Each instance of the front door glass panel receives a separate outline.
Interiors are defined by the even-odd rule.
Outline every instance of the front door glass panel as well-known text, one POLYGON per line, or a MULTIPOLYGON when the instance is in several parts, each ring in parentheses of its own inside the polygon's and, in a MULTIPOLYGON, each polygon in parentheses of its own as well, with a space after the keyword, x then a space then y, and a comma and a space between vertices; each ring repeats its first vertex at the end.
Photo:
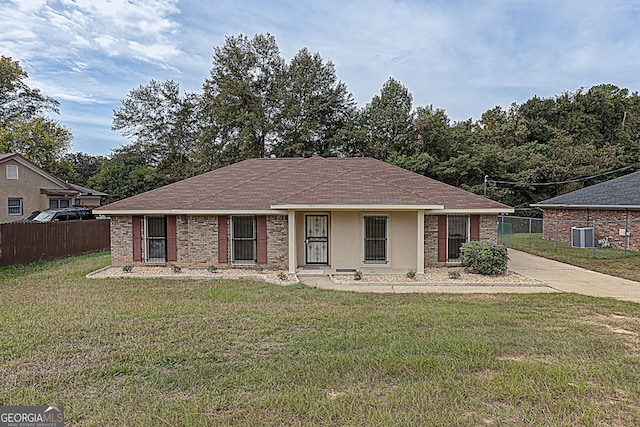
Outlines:
POLYGON ((305 218, 305 225, 306 233, 305 237, 306 249, 306 264, 328 264, 328 233, 329 219, 328 215, 307 215, 305 218))

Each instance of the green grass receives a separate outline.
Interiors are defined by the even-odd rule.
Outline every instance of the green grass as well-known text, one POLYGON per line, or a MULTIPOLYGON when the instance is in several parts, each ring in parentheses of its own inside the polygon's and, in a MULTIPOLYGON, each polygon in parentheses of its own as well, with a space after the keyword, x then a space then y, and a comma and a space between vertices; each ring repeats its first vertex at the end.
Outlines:
POLYGON ((537 255, 607 274, 632 280, 640 281, 640 252, 626 251, 610 248, 581 249, 568 247, 567 243, 560 243, 557 248, 554 240, 544 240, 541 233, 529 235, 528 233, 519 233, 507 236, 504 243, 510 247, 537 255))
POLYGON ((253 281, 200 281, 141 279, 88 280, 83 275, 110 262, 107 255, 93 255, 17 268, 0 268, 0 405, 65 405, 66 426, 237 425, 361 426, 365 425, 548 426, 623 426, 640 424, 640 304, 566 294, 510 295, 450 295, 444 294, 388 295, 325 291, 303 286, 282 287, 253 281))

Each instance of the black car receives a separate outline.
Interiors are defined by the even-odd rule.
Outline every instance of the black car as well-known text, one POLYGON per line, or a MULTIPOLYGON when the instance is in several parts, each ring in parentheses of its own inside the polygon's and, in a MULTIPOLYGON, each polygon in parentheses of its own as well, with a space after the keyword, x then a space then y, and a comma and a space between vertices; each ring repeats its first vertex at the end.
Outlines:
POLYGON ((62 209, 54 209, 44 210, 32 219, 32 221, 41 222, 75 221, 82 220, 90 220, 95 219, 95 217, 90 209, 84 208, 64 208, 62 209))
POLYGON ((41 210, 36 210, 32 212, 24 217, 23 219, 14 222, 31 222, 36 216, 42 212, 41 210))

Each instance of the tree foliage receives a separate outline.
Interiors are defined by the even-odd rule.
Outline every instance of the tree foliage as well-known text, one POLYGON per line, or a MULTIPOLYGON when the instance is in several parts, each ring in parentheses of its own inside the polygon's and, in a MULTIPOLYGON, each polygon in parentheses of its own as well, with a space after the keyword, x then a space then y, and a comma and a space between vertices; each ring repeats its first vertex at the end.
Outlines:
POLYGON ((91 188, 107 193, 106 203, 108 203, 151 190, 169 183, 167 176, 154 167, 144 148, 138 144, 131 144, 114 150, 109 161, 101 165, 95 174, 88 180, 87 185, 91 188))
POLYGON ((548 98, 533 97, 521 105, 497 106, 484 112, 479 119, 452 123, 444 110, 430 105, 414 107, 412 93, 399 81, 390 77, 366 106, 357 108, 345 84, 338 79, 333 63, 302 47, 288 63, 283 57, 274 37, 268 34, 258 34, 252 38, 242 35, 227 37, 223 45, 214 48, 212 67, 200 93, 180 93, 178 83, 153 81, 130 92, 114 116, 114 126, 132 143, 115 151, 93 179, 97 189, 123 196, 252 157, 327 156, 370 156, 471 191, 519 207, 610 178, 610 176, 564 184, 545 185, 595 175, 634 164, 640 160, 640 96, 609 83, 548 98), (124 183, 127 190, 119 193, 104 186, 109 176, 124 183), (128 182, 124 169, 132 177, 128 182))
POLYGON ((157 169, 171 183, 192 176, 199 171, 195 160, 198 143, 198 127, 199 95, 192 93, 181 93, 179 84, 171 80, 160 82, 151 80, 148 84, 129 91, 127 99, 123 100, 120 109, 114 112, 113 129, 120 131, 122 135, 132 140, 138 149, 145 154, 149 165, 157 169))
POLYGON ((97 173, 98 169, 106 162, 108 161, 107 157, 98 155, 98 156, 80 152, 70 153, 65 154, 59 163, 63 169, 62 171, 58 170, 55 175, 69 182, 83 186, 87 186, 90 178, 97 173))
POLYGON ((46 113, 58 113, 58 101, 42 94, 38 89, 30 88, 24 81, 28 76, 18 62, 4 56, 0 56, 0 152, 14 152, 22 155, 47 170, 52 170, 56 168, 58 162, 70 146, 72 135, 70 131, 60 124, 50 118, 46 113))
POLYGON ((203 138, 216 148, 211 152, 219 157, 215 163, 222 165, 253 157, 264 157, 276 139, 277 121, 280 115, 280 96, 283 91, 281 87, 285 70, 285 62, 273 35, 256 35, 252 40, 243 35, 227 37, 224 46, 214 48, 213 67, 203 86, 203 138))
POLYGON ((337 79, 334 65, 330 62, 324 63, 319 53, 311 53, 304 47, 292 59, 286 69, 284 81, 279 93, 280 109, 277 121, 277 135, 271 152, 279 157, 308 157, 314 155, 330 156, 335 154, 341 145, 341 131, 353 117, 355 110, 355 103, 352 96, 347 90, 346 85, 337 79))

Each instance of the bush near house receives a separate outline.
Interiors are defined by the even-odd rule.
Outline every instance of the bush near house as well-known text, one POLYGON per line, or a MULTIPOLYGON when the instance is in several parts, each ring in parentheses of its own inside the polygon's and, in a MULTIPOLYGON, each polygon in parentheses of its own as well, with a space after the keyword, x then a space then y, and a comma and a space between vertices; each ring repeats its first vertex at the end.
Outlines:
POLYGON ((465 271, 478 274, 487 275, 503 275, 507 270, 509 257, 508 256, 506 247, 492 243, 480 242, 468 242, 463 245, 461 249, 461 260, 464 267, 465 271))

